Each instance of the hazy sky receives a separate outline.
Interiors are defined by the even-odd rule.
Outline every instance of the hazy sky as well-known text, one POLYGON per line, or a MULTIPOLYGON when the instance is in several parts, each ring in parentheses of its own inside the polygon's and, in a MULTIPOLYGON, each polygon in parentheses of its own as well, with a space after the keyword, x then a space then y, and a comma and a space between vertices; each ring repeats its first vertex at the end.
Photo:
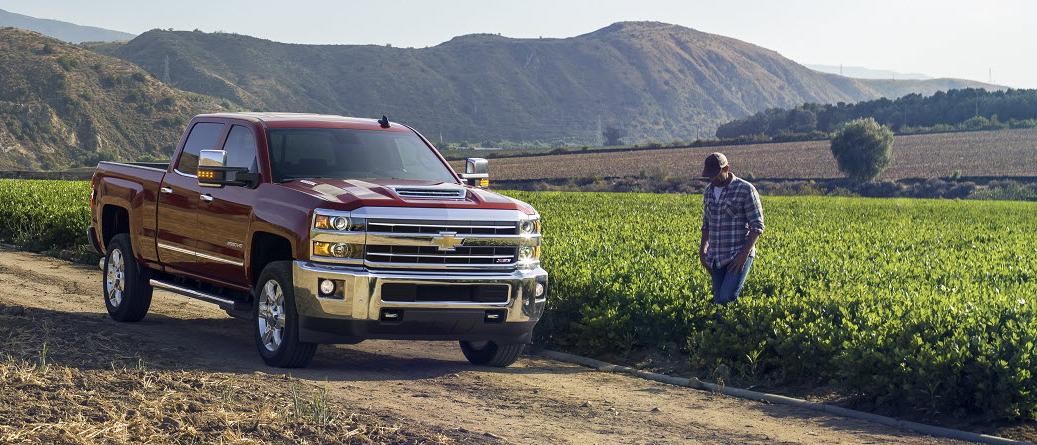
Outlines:
POLYGON ((711 2, 686 0, 590 1, 577 0, 449 1, 358 1, 302 0, 270 2, 259 0, 181 0, 157 2, 145 0, 0 0, 0 8, 14 12, 137 33, 154 28, 235 32, 284 42, 307 43, 370 43, 420 47, 438 44, 457 35, 473 33, 497 33, 512 37, 568 37, 586 33, 618 21, 651 20, 667 22, 741 39, 776 51, 800 63, 856 66, 927 74, 934 77, 956 77, 987 81, 989 69, 994 82, 1015 87, 1037 88, 1037 1, 1012 0, 962 1, 899 0, 845 1, 824 0, 776 1, 731 0, 711 2))

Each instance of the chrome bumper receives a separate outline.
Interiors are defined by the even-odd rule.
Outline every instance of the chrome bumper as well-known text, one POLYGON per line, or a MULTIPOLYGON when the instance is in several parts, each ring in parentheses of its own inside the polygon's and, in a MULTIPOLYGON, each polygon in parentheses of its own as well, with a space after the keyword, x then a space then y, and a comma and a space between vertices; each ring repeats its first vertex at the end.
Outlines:
POLYGON ((427 331, 429 339, 465 338, 470 331, 484 335, 497 331, 513 332, 520 326, 528 326, 529 331, 542 315, 548 293, 548 273, 541 268, 500 272, 421 271, 395 271, 373 270, 356 266, 335 265, 305 261, 294 261, 293 273, 296 305, 300 318, 319 321, 321 326, 330 326, 336 323, 344 324, 359 323, 369 327, 380 324, 401 324, 393 320, 385 320, 385 309, 398 310, 402 315, 402 327, 393 331, 396 335, 376 335, 387 330, 371 329, 348 330, 348 336, 367 338, 426 338, 421 331, 427 331), (451 285, 497 284, 509 286, 509 297, 506 302, 490 303, 459 301, 412 302, 381 301, 381 287, 388 283, 451 285), (429 318, 478 317, 479 321, 487 311, 506 312, 503 322, 477 326, 441 331, 428 328, 429 318), (332 298, 326 298, 319 293, 319 282, 323 279, 335 280, 341 288, 332 298), (406 325, 409 313, 422 314, 426 317, 421 324, 415 324, 411 333, 406 325), (535 295, 538 282, 543 286, 543 294, 539 297, 535 295))

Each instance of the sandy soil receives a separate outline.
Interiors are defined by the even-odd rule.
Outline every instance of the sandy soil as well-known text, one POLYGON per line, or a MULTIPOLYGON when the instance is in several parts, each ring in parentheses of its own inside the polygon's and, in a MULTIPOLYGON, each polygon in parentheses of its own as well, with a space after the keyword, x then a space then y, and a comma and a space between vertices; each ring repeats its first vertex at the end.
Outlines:
MULTIPOLYGON (((647 443, 795 443, 799 444, 878 443, 918 444, 955 442, 928 437, 875 424, 788 407, 742 400, 588 369, 533 356, 525 357, 508 370, 469 366, 455 343, 371 341, 349 346, 322 346, 309 369, 288 371, 294 377, 327 387, 329 396, 359 409, 398 416, 400 423, 412 421, 471 436, 517 443, 647 443)), ((230 318, 214 306, 157 290, 148 318, 137 324, 119 324, 107 318, 100 290, 100 273, 92 268, 29 253, 0 250, 0 304, 24 306, 82 318, 111 325, 141 341, 162 346, 144 361, 172 369, 250 374, 257 372, 279 375, 286 371, 265 366, 257 355, 247 322, 230 318)))

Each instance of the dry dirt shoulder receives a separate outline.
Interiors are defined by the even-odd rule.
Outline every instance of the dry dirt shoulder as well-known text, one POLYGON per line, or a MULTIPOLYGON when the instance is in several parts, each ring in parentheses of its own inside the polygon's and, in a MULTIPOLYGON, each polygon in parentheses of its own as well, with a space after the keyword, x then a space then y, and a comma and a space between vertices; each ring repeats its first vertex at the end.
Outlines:
MULTIPOLYGON (((327 389, 328 402, 353 412, 344 415, 369 415, 373 425, 398 425, 403 434, 374 439, 378 441, 504 441, 522 443, 889 443, 915 444, 952 442, 895 430, 878 425, 789 407, 753 402, 606 373, 535 357, 524 357, 514 367, 502 370, 469 366, 454 343, 369 341, 353 346, 323 346, 309 369, 289 371, 291 378, 327 389)), ((247 322, 231 319, 213 306, 158 291, 147 319, 137 324, 119 324, 108 319, 99 292, 100 274, 93 269, 42 256, 20 252, 0 251, 0 306, 29 308, 38 320, 49 317, 88 336, 103 332, 127 337, 140 346, 134 351, 103 349, 90 353, 101 363, 138 360, 155 370, 247 377, 261 385, 285 386, 284 371, 264 366, 256 354, 247 322)), ((87 371, 95 367, 70 360, 62 365, 87 371)), ((180 386, 165 391, 174 395, 191 389, 180 386)), ((287 403, 284 398, 271 398, 278 403, 287 403)))

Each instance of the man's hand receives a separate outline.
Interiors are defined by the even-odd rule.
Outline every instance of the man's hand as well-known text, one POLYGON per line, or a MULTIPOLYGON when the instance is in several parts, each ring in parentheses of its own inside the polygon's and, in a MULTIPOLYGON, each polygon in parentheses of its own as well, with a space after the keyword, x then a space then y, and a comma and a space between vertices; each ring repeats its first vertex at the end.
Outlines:
POLYGON ((739 253, 729 264, 727 268, 728 272, 736 273, 740 273, 743 269, 749 255, 745 253, 739 253))
POLYGON ((710 268, 708 264, 706 255, 706 251, 700 249, 699 254, 700 264, 708 271, 710 271, 710 268))

